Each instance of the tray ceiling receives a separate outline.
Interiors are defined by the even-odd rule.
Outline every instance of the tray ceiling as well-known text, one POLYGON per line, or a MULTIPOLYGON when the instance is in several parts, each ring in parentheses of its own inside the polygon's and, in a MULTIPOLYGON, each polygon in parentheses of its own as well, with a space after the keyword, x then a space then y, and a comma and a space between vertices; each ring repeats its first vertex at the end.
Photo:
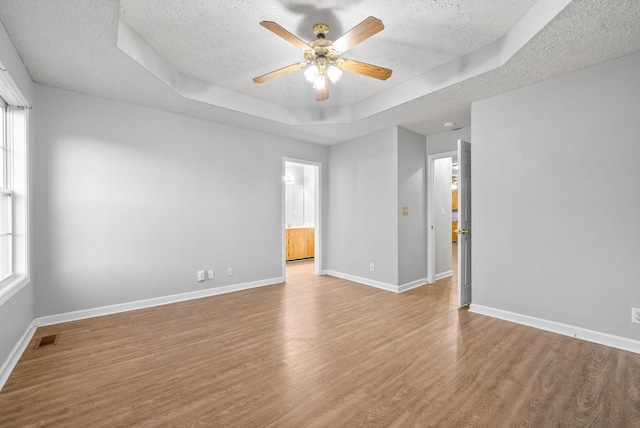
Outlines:
POLYGON ((429 1, 425 0, 325 2, 260 0, 211 1, 195 0, 171 1, 132 0, 89 2, 81 0, 3 0, 0 4, 0 16, 35 82, 310 142, 329 145, 398 124, 425 135, 444 132, 443 123, 449 121, 470 125, 470 102, 479 99, 640 50, 640 6, 636 0, 617 1, 614 9, 608 0, 556 0, 429 1), (368 16, 380 18, 386 29, 347 52, 343 56, 393 69, 393 76, 385 82, 345 72, 341 80, 330 88, 330 99, 319 104, 300 70, 259 85, 251 78, 302 60, 302 52, 259 25, 262 20, 275 21, 305 41, 313 39, 311 27, 320 21, 330 25, 329 39, 334 40, 368 16))

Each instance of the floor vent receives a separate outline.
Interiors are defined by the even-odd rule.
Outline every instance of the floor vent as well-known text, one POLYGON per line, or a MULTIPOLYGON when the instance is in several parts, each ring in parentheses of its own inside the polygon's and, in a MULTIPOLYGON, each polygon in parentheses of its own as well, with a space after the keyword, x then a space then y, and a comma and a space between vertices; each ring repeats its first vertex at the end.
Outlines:
POLYGON ((58 341, 58 336, 59 335, 55 334, 53 335, 43 336, 37 343, 35 349, 50 345, 55 345, 58 341))

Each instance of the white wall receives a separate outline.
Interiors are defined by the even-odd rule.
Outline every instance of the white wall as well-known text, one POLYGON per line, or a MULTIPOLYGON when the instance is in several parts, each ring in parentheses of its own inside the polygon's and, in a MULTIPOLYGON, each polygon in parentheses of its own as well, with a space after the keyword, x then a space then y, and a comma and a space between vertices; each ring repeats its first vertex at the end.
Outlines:
POLYGON ((426 137, 403 128, 398 127, 398 217, 398 255, 399 285, 410 283, 416 281, 426 282, 426 193, 425 189, 426 181, 426 160, 424 151, 426 142, 426 137), (407 216, 402 215, 402 207, 407 207, 409 211, 407 216))
POLYGON ((631 323, 631 307, 640 308, 640 74, 640 52, 478 102, 472 104, 473 208, 473 303, 632 339, 640 340, 640 325, 631 323))
POLYGON ((304 167, 303 165, 286 162, 285 165, 285 174, 290 181, 285 183, 285 222, 287 225, 300 226, 304 223, 304 167))
MULTIPOLYGON (((33 280, 29 279, 24 284, 23 288, 0 305, 0 368, 9 360, 12 351, 26 332, 34 317, 34 297, 33 280)), ((36 107, 34 97, 34 90, 30 75, 21 60, 4 26, 0 25, 0 61, 7 71, 3 73, 11 79, 31 107, 36 107)), ((29 224, 26 230, 17 231, 22 235, 17 237, 18 241, 23 238, 31 239, 32 229, 29 224)), ((34 132, 33 121, 35 115, 32 110, 30 124, 30 138, 33 139, 34 132)), ((15 201, 20 205, 16 209, 27 209, 23 201, 15 201)), ((6 374, 0 371, 0 377, 6 374)), ((31 186, 32 182, 23 184, 31 186)), ((31 159, 26 160, 31 164, 31 159)))
POLYGON ((35 268, 38 280, 36 292, 36 315, 43 316, 229 285, 282 277, 282 157, 288 157, 325 163, 327 148, 176 115, 36 84, 38 110, 36 149, 36 216, 35 268), (197 269, 215 269, 216 278, 202 283, 195 282, 197 269), (228 266, 235 268, 234 276, 225 275, 228 266))
POLYGON ((315 205, 316 197, 316 167, 311 165, 305 165, 304 168, 304 225, 313 226, 315 227, 315 213, 316 209, 315 205))
POLYGON ((397 128, 393 127, 382 131, 329 147, 327 236, 327 269, 333 271, 394 285, 398 285, 398 193, 397 128), (375 272, 370 272, 369 266, 370 262, 375 263, 375 272))
POLYGON ((312 165, 307 165, 291 162, 285 162, 285 174, 291 181, 285 184, 285 224, 297 227, 301 226, 310 227, 315 227, 315 209, 316 167, 312 165))

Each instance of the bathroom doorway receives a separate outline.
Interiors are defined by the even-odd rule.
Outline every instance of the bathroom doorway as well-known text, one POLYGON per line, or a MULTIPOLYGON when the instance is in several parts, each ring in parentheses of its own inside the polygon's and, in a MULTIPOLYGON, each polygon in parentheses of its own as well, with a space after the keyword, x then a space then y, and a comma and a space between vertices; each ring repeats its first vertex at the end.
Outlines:
POLYGON ((321 189, 321 164, 309 161, 285 158, 283 162, 283 216, 282 231, 283 243, 282 268, 283 276, 286 281, 286 262, 292 263, 300 260, 314 261, 314 274, 321 275, 322 258, 321 189))

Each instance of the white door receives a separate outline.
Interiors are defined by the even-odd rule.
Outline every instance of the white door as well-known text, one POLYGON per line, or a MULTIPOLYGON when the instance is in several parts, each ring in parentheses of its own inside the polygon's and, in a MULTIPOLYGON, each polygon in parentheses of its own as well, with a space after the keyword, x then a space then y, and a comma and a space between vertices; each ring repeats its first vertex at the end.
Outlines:
POLYGON ((458 190, 458 300, 459 308, 471 304, 471 239, 472 235, 471 214, 471 144, 462 140, 458 140, 458 159, 459 167, 458 190))

